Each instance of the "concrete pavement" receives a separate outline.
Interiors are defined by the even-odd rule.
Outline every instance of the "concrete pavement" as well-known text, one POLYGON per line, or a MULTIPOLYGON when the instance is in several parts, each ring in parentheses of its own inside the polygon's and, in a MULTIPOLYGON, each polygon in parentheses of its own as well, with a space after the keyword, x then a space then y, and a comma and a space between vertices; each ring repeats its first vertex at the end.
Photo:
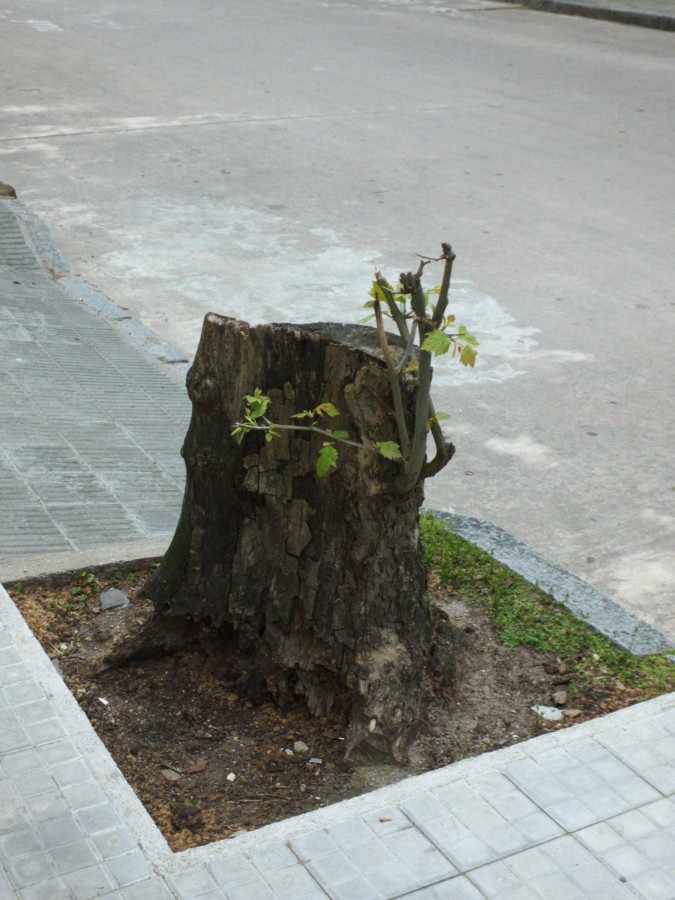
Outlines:
MULTIPOLYGON (((0 899, 87 900, 96 896, 113 900, 225 900, 288 900, 397 898, 604 898, 675 898, 675 694, 587 723, 410 779, 349 801, 196 850, 172 853, 5 592, 0 587, 0 899)), ((149 548, 150 535, 162 542, 175 523, 181 490, 179 447, 189 409, 172 350, 131 327, 129 317, 77 282, 75 294, 61 286, 67 276, 51 256, 52 275, 44 268, 14 203, 0 200, 0 387, 2 391, 0 569, 16 578, 25 567, 67 565, 84 553, 105 555, 104 542, 125 540, 127 548, 149 548)))
POLYGON ((183 383, 184 365, 176 372, 147 353, 142 354, 124 331, 131 319, 121 311, 112 328, 78 299, 82 291, 67 291, 37 260, 15 213, 20 204, 0 200, 0 408, 3 422, 0 437, 0 493, 4 505, 0 528, 0 571, 3 559, 80 550, 116 541, 148 538, 169 532, 175 524, 182 497, 184 470, 179 451, 189 420, 189 403, 183 383))

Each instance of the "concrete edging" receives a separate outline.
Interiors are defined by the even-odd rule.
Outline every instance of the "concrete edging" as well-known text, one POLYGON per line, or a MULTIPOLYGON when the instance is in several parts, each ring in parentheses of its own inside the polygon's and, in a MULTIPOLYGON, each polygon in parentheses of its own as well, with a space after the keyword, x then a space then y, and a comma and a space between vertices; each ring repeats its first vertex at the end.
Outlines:
POLYGON ((537 11, 588 18, 666 31, 675 31, 675 18, 667 15, 611 7, 593 6, 583 3, 569 2, 569 0, 503 0, 505 2, 537 11))

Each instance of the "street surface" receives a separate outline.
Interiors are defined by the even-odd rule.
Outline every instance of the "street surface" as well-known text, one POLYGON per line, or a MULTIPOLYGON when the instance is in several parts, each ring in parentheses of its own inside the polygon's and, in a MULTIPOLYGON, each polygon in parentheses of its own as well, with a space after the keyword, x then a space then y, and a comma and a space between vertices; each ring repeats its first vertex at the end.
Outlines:
POLYGON ((180 3, 175 0, 61 6, 47 0, 18 0, 0 12, 0 179, 13 185, 24 203, 47 222, 71 268, 170 342, 194 354, 204 313, 214 311, 253 321, 352 320, 359 317, 375 264, 392 278, 447 239, 457 252, 452 308, 481 341, 479 363, 472 373, 446 362, 437 367, 436 406, 448 413, 457 457, 427 488, 427 505, 493 521, 675 637, 674 302, 673 287, 673 34, 616 24, 545 14, 482 0, 438 2, 272 0, 180 3))

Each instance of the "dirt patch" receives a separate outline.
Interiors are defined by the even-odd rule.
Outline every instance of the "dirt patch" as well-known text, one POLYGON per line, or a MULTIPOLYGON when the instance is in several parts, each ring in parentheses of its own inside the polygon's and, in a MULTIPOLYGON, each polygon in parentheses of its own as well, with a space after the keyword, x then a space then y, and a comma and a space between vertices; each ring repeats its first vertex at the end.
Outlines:
POLYGON ((136 661, 91 677, 95 664, 114 642, 133 636, 152 614, 151 604, 138 595, 149 570, 81 575, 65 583, 16 587, 9 592, 124 774, 175 851, 211 842, 360 794, 412 775, 530 738, 548 727, 558 728, 600 715, 641 699, 639 692, 627 690, 619 683, 575 697, 568 666, 554 656, 523 648, 509 649, 497 640, 492 622, 479 606, 467 604, 462 596, 435 584, 433 598, 447 613, 456 633, 456 679, 452 689, 440 689, 429 709, 429 728, 413 747, 411 764, 406 769, 357 753, 344 761, 344 723, 336 718, 310 719, 299 705, 283 712, 270 704, 255 707, 239 693, 239 681, 216 639, 207 637, 169 656, 136 661), (131 605, 100 611, 100 593, 110 585, 127 592, 131 605), (530 708, 537 704, 559 706, 564 714, 562 723, 546 726, 530 708))

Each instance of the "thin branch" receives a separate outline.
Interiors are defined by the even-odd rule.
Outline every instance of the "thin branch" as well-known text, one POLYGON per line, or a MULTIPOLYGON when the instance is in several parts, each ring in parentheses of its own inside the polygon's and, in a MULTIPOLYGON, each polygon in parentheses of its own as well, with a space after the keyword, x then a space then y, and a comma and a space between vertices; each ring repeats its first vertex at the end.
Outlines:
POLYGON ((434 476, 445 467, 455 453, 455 446, 451 442, 447 442, 442 453, 437 453, 433 460, 425 464, 422 469, 421 474, 423 479, 434 476))
POLYGON ((424 464, 426 452, 426 438, 429 426, 430 387, 432 377, 431 354, 425 351, 419 351, 419 358, 418 379, 414 430, 408 470, 403 482, 404 490, 412 489, 418 480, 424 464))
POLYGON ((443 255, 441 258, 445 259, 445 266, 438 300, 432 320, 435 327, 437 327, 442 323, 445 313, 447 307, 453 263, 456 258, 450 244, 442 243, 443 255))
POLYGON ((417 320, 413 320, 412 325, 408 339, 408 343, 402 358, 396 368, 396 372, 400 375, 407 366, 413 354, 414 348, 414 344, 417 328, 417 320))
POLYGON ((444 451, 444 449, 448 442, 446 440, 442 432, 441 426, 436 418, 435 408, 432 400, 430 398, 429 406, 430 428, 436 448, 437 454, 444 451))
POLYGON ((291 431, 301 431, 315 433, 337 442, 363 449, 371 450, 375 452, 379 452, 377 448, 366 445, 349 439, 338 437, 333 433, 313 425, 311 426, 289 425, 269 422, 266 418, 267 425, 254 425, 244 422, 235 422, 233 430, 240 428, 247 432, 254 431, 265 433, 278 430, 291 431))
POLYGON ((410 441, 406 423, 400 384, 398 372, 394 364, 392 353, 387 340, 382 319, 381 305, 376 297, 373 308, 375 313, 378 334, 382 348, 390 380, 396 422, 401 453, 406 462, 410 451, 410 441))
POLYGON ((375 275, 376 281, 385 296, 390 314, 396 325, 402 339, 406 342, 409 338, 408 329, 406 319, 404 315, 399 308, 393 293, 379 271, 375 275))

